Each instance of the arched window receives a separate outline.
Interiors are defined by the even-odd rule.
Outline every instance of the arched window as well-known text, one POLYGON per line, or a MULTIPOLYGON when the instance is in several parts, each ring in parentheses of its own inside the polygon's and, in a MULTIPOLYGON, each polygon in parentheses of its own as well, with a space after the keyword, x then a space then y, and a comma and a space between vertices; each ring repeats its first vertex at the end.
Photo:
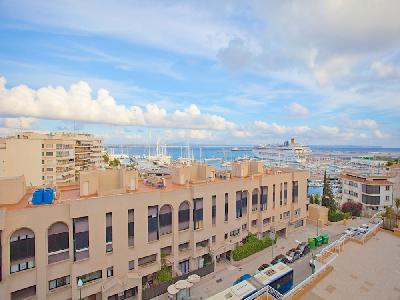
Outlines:
POLYGON ((69 259, 69 230, 66 224, 61 222, 57 222, 50 226, 48 230, 48 264, 64 260, 69 259))
POLYGON ((27 228, 23 228, 16 231, 11 235, 10 240, 10 273, 13 273, 28 269, 35 268, 35 237, 34 232, 27 228))
POLYGON ((179 225, 178 226, 179 230, 185 230, 189 228, 190 220, 190 206, 188 202, 189 201, 185 201, 181 203, 179 207, 178 218, 179 225))
POLYGON ((172 207, 169 205, 165 205, 161 207, 159 214, 159 221, 160 231, 160 235, 168 234, 172 232, 172 207))

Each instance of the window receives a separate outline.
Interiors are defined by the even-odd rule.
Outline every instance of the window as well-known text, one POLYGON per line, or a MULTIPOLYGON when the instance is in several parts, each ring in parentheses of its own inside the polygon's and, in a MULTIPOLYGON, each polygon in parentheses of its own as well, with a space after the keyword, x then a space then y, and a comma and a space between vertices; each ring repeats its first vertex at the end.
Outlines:
POLYGON ((378 185, 367 185, 363 184, 362 187, 362 192, 368 194, 379 194, 380 192, 380 186, 378 185))
POLYGON ((258 209, 258 189, 254 189, 252 193, 252 211, 257 211, 258 209))
POLYGON ((102 271, 100 270, 93 272, 80 276, 77 277, 77 283, 80 278, 82 280, 83 284, 84 285, 88 283, 102 278, 102 271))
POLYGON ((11 300, 19 300, 28 298, 36 296, 36 286, 32 286, 19 290, 15 291, 11 293, 11 300))
POLYGON ((303 226, 303 220, 297 220, 294 225, 295 229, 296 228, 303 226))
POLYGON ((134 246, 134 209, 129 209, 128 212, 128 245, 129 247, 134 246))
POLYGON ((138 262, 138 266, 142 266, 146 264, 150 264, 151 263, 156 262, 157 258, 157 254, 153 254, 148 256, 147 256, 140 258, 139 258, 138 262))
POLYGON ((301 208, 297 209, 294 211, 294 215, 297 217, 300 216, 301 209, 299 209, 301 208))
POLYGON ((193 220, 194 230, 201 229, 203 226, 203 198, 196 198, 194 199, 193 200, 193 220))
POLYGON ((75 261, 85 259, 89 257, 89 232, 88 217, 82 217, 80 218, 74 218, 73 221, 73 225, 74 247, 74 259, 75 261))
POLYGON ((35 237, 33 232, 30 229, 24 228, 18 230, 14 232, 10 238, 10 273, 13 273, 28 269, 34 268, 35 264, 35 237))
POLYGON ((227 240, 228 238, 228 233, 225 233, 224 235, 224 239, 227 240))
POLYGON ((271 223, 271 218, 268 217, 268 218, 263 219, 263 225, 266 225, 271 223))
POLYGON ((70 275, 66 276, 51 280, 48 282, 49 290, 55 289, 63 286, 71 284, 70 283, 70 275))
POLYGON ((242 224, 242 231, 248 230, 247 229, 247 223, 243 223, 245 224, 242 224))
POLYGON ((225 214, 224 221, 226 222, 228 221, 229 207, 229 201, 228 203, 229 198, 228 193, 225 193, 225 214))
POLYGON ((46 171, 53 171, 53 168, 46 168, 46 171))
POLYGON ((292 184, 292 202, 294 203, 298 202, 298 181, 293 181, 292 184))
POLYGON ((159 215, 159 223, 160 229, 159 227, 160 235, 163 235, 168 234, 172 232, 172 209, 170 205, 163 205, 160 210, 159 215))
POLYGON ((135 260, 132 260, 128 262, 128 270, 133 270, 135 267, 135 260))
POLYGON ((272 222, 275 222, 275 216, 272 216, 272 222))
POLYGON ((212 225, 214 225, 215 227, 216 223, 216 195, 213 195, 212 198, 212 225))
POLYGON ((106 274, 107 278, 112 277, 114 274, 113 270, 113 266, 109 267, 108 267, 106 271, 106 274))
POLYGON ((261 189, 260 206, 260 210, 263 211, 267 209, 267 203, 268 187, 266 186, 262 186, 261 189))
POLYGON ((189 265, 189 260, 184 260, 186 261, 179 262, 179 269, 183 275, 184 274, 189 273, 190 270, 189 265))
POLYGON ((106 252, 108 253, 113 251, 112 242, 112 213, 110 212, 108 213, 106 213, 106 252))
POLYGON ((284 184, 280 183, 280 196, 279 194, 280 200, 280 206, 284 205, 283 204, 283 185, 284 184))
POLYGON ((242 193, 243 192, 240 191, 236 192, 236 218, 241 218, 242 216, 242 201, 241 196, 242 198, 242 193))
POLYGON ((251 224, 253 228, 254 227, 257 226, 257 220, 252 220, 251 224))
POLYGON ((171 246, 167 246, 162 248, 161 249, 161 255, 162 257, 165 256, 171 255, 172 251, 172 247, 171 246))
POLYGON ((388 191, 390 190, 390 186, 386 185, 388 186, 385 186, 385 190, 388 191))
POLYGON ((243 190, 241 194, 242 206, 242 215, 243 213, 247 215, 247 198, 248 192, 249 191, 245 190, 244 191, 243 190))
POLYGON ((207 239, 196 243, 196 248, 203 248, 208 246, 209 242, 209 240, 207 239))
POLYGON ((68 227, 65 223, 57 222, 49 227, 48 232, 48 264, 68 259, 69 257, 69 232, 68 227))
POLYGON ((148 240, 149 242, 154 241, 159 239, 159 235, 158 216, 158 207, 157 205, 155 206, 148 206, 148 240))
POLYGON ((386 201, 389 201, 390 200, 390 196, 386 196, 386 201))
POLYGON ((107 300, 126 300, 130 299, 131 300, 136 299, 137 291, 137 289, 139 288, 135 287, 124 291, 123 293, 116 294, 108 297, 107 300))
POLYGON ((232 237, 233 236, 238 236, 240 233, 240 228, 239 228, 237 229, 236 229, 230 232, 230 236, 232 237))
POLYGON ((363 194, 362 195, 362 203, 372 205, 379 205, 380 203, 380 196, 371 196, 363 194))
POLYGON ((280 219, 282 219, 282 214, 280 214, 280 219))
POLYGON ((290 215, 290 211, 287 211, 283 213, 283 218, 285 219, 289 217, 290 215))
POLYGON ((283 201, 285 206, 287 204, 288 192, 288 183, 286 182, 284 182, 284 199, 283 201))
POLYGON ((273 184, 273 208, 275 208, 276 196, 276 186, 277 185, 273 184))
POLYGON ((53 156, 53 152, 46 152, 46 156, 53 156))
POLYGON ((187 242, 179 244, 178 248, 180 252, 181 251, 184 251, 189 249, 189 242, 187 242))
POLYGON ((181 203, 179 207, 178 217, 178 221, 179 225, 178 226, 179 230, 185 230, 189 228, 190 215, 189 204, 186 200, 185 202, 181 203))
POLYGON ((212 243, 215 244, 216 242, 216 236, 214 236, 216 235, 212 236, 212 243))

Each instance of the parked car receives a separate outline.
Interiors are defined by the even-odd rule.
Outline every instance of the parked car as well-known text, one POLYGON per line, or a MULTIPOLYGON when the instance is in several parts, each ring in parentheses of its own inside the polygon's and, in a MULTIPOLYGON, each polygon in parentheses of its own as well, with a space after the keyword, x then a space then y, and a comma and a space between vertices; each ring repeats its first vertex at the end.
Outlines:
POLYGON ((307 243, 305 242, 303 242, 299 244, 296 248, 300 253, 301 256, 303 256, 309 253, 310 251, 310 249, 307 243))
POLYGON ((361 233, 364 234, 368 232, 368 229, 364 228, 360 226, 360 227, 357 228, 356 231, 361 233))
POLYGON ((258 270, 261 271, 271 266, 270 264, 266 263, 264 264, 263 264, 260 266, 259 266, 258 270))
POLYGON ((282 262, 286 264, 290 263, 289 262, 289 261, 285 255, 280 254, 278 255, 271 261, 271 265, 274 265, 280 262, 282 262))
POLYGON ((369 225, 367 224, 362 224, 360 227, 368 230, 369 229, 369 225))
POLYGON ((357 229, 353 227, 348 227, 350 228, 346 228, 343 233, 346 234, 350 235, 354 235, 356 233, 357 229))
POLYGON ((287 251, 286 256, 287 260, 288 258, 289 263, 292 263, 299 259, 301 256, 301 252, 294 248, 287 251))

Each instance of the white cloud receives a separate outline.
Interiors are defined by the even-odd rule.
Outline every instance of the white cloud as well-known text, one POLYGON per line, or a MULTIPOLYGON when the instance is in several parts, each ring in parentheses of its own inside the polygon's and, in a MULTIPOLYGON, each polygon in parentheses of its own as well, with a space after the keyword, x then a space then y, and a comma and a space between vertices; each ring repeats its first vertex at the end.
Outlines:
POLYGON ((400 75, 400 66, 395 65, 391 64, 387 64, 380 62, 375 62, 371 65, 371 69, 380 77, 399 77, 400 75))
POLYGON ((308 108, 298 103, 294 102, 295 103, 291 103, 287 108, 287 110, 290 116, 295 117, 303 117, 308 116, 310 112, 308 108))
POLYGON ((349 120, 349 122, 348 123, 350 127, 355 128, 375 129, 379 126, 378 125, 376 121, 372 119, 360 119, 358 120, 349 120))
POLYGON ((44 87, 37 90, 34 90, 24 85, 20 85, 7 90, 5 86, 6 81, 4 77, 0 77, 0 115, 7 116, 19 116, 44 119, 67 120, 73 120, 85 122, 99 123, 121 125, 134 125, 151 127, 172 128, 204 129, 219 130, 233 129, 237 126, 232 122, 226 120, 221 116, 209 114, 203 114, 196 105, 193 104, 183 110, 177 110, 170 113, 154 104, 147 104, 144 109, 138 106, 132 106, 128 107, 117 103, 107 90, 103 89, 99 89, 95 98, 92 98, 92 91, 89 85, 85 82, 81 81, 73 85, 67 90, 62 87, 44 87))
POLYGON ((255 121, 254 124, 255 128, 261 130, 265 133, 269 133, 277 135, 290 134, 300 134, 308 132, 311 129, 307 126, 298 126, 290 127, 282 125, 276 124, 278 123, 273 123, 269 124, 263 121, 255 121))
POLYGON ((36 119, 27 117, 19 117, 17 118, 6 118, 0 119, 0 124, 3 124, 4 127, 18 129, 28 129, 32 127, 32 126, 36 121, 36 119))
POLYGON ((208 141, 213 140, 215 136, 213 132, 206 130, 186 130, 182 129, 184 130, 166 130, 163 135, 163 140, 168 141, 185 141, 189 140, 208 141))

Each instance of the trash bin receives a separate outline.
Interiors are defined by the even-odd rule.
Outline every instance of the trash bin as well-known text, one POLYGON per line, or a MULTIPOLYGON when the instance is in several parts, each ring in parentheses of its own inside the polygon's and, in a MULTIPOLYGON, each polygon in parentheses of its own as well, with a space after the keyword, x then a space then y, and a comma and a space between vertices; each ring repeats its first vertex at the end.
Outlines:
POLYGON ((315 242, 315 245, 318 247, 322 245, 322 242, 323 240, 321 236, 318 236, 314 238, 315 242))
POLYGON ((329 240, 329 238, 328 234, 324 233, 326 234, 323 234, 321 235, 323 240, 323 244, 328 244, 329 240))
POLYGON ((308 245, 311 250, 316 248, 315 243, 315 239, 313 237, 309 237, 308 240, 308 245))

